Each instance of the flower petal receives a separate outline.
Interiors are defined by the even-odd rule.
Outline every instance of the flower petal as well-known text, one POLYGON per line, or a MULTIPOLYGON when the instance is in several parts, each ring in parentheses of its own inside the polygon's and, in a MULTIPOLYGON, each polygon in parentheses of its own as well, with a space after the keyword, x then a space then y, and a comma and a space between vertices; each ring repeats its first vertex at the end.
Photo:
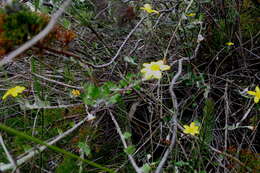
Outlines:
POLYGON ((156 79, 160 79, 162 76, 162 75, 161 71, 155 71, 154 70, 153 75, 156 79))
POLYGON ((256 92, 252 91, 247 91, 247 94, 255 96, 256 94, 256 92))
POLYGON ((159 64, 157 65, 162 66, 164 64, 163 61, 164 60, 159 60, 154 63, 159 64))
POLYGON ((152 6, 149 4, 144 4, 144 8, 148 9, 152 9, 152 6))
POLYGON ((163 71, 168 70, 170 70, 170 66, 166 65, 162 65, 161 67, 160 65, 160 69, 163 71))
POLYGON ((155 10, 153 10, 152 8, 151 13, 154 13, 159 14, 159 11, 155 10))
POLYGON ((11 94, 7 91, 2 98, 4 101, 8 95, 9 95, 11 94))
POLYGON ((260 89, 257 85, 255 89, 256 93, 260 93, 260 89))
POLYGON ((150 69, 145 68, 141 69, 141 73, 147 73, 147 72, 151 70, 148 70, 150 69))
POLYGON ((143 63, 143 66, 146 67, 150 67, 152 65, 149 63, 143 63))
POLYGON ((260 98, 258 97, 254 97, 254 102, 257 103, 259 102, 260 98))

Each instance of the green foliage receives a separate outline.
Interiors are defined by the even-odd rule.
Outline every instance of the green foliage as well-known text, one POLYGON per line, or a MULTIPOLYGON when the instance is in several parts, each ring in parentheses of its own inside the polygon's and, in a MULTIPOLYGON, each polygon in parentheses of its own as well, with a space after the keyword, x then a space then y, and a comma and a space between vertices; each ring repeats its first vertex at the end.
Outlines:
POLYGON ((74 173, 78 172, 78 168, 76 160, 69 157, 65 157, 64 160, 55 171, 55 173, 74 173))
POLYGON ((213 100, 209 99, 208 98, 205 102, 204 108, 203 109, 203 113, 202 124, 200 130, 200 136, 203 142, 207 144, 210 144, 212 142, 213 138, 213 131, 215 123, 214 118, 215 105, 213 100))
POLYGON ((82 151, 83 151, 86 156, 89 156, 91 154, 91 150, 88 144, 81 142, 80 141, 78 145, 79 147, 82 151))
POLYGON ((45 27, 46 23, 46 22, 42 17, 35 13, 28 10, 20 10, 20 11, 9 13, 5 18, 3 26, 5 39, 12 41, 12 43, 16 45, 20 44, 36 35, 37 34, 45 27))
POLYGON ((94 8, 93 4, 89 1, 79 2, 81 1, 75 0, 77 1, 73 1, 73 5, 71 9, 70 10, 71 12, 77 20, 81 22, 81 25, 90 25, 92 20, 94 16, 94 8))
MULTIPOLYGON (((100 104, 107 104, 105 105, 113 104, 117 103, 121 101, 121 94, 119 90, 122 89, 123 89, 133 82, 134 80, 134 75, 132 74, 128 74, 125 79, 118 81, 120 82, 115 83, 110 81, 106 82, 102 85, 101 86, 97 86, 92 83, 88 83, 84 85, 84 91, 85 91, 83 95, 83 102, 88 105, 95 106, 99 105, 100 104)), ((141 85, 137 84, 133 86, 133 88, 139 90, 140 88, 140 86, 141 85)), ((126 92, 127 94, 131 93, 131 90, 127 90, 126 92)))
POLYGON ((132 146, 128 146, 128 147, 124 149, 124 152, 130 155, 132 155, 136 150, 135 146, 131 145, 132 146))
POLYGON ((9 127, 2 124, 0 124, 0 129, 6 132, 17 136, 29 141, 34 142, 38 144, 40 144, 47 147, 48 148, 65 155, 66 156, 70 157, 72 159, 77 159, 85 163, 100 169, 104 170, 108 172, 114 172, 113 170, 103 167, 103 166, 96 163, 82 158, 72 153, 58 147, 51 145, 50 145, 43 141, 39 139, 26 134, 26 133, 21 132, 9 127))
POLYGON ((129 139, 132 135, 131 133, 127 132, 126 131, 123 135, 125 139, 129 139))
POLYGON ((142 169, 143 173, 149 173, 152 169, 149 164, 147 164, 147 163, 143 165, 141 169, 142 169))
POLYGON ((195 85, 199 88, 203 88, 205 87, 203 83, 204 81, 204 76, 201 72, 199 75, 191 71, 189 72, 188 73, 186 78, 188 78, 184 80, 185 85, 187 86, 191 86, 195 85))

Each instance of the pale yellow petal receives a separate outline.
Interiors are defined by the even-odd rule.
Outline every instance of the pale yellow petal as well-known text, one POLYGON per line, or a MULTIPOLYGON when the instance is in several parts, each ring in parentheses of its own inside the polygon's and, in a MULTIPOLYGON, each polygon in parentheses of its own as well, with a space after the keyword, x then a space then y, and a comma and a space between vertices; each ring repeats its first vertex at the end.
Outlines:
POLYGON ((144 68, 142 70, 141 68, 141 73, 148 73, 146 72, 150 69, 144 68))
POLYGON ((254 97, 254 102, 257 103, 259 102, 260 98, 258 97, 254 97))
POLYGON ((11 94, 7 91, 2 98, 4 101, 8 95, 9 95, 11 94))
POLYGON ((185 130, 186 129, 190 127, 188 125, 184 125, 185 130))
POLYGON ((152 74, 148 72, 149 73, 145 73, 144 75, 144 79, 148 80, 151 79, 153 75, 152 74))
POLYGON ((195 127, 195 122, 192 122, 190 125, 191 128, 195 127))
POLYGON ((164 65, 163 60, 159 60, 156 62, 155 63, 161 66, 164 65))
POLYGON ((152 6, 149 4, 145 4, 144 7, 146 9, 152 9, 152 6))
MULTIPOLYGON (((189 128, 190 127, 186 127, 183 131, 185 134, 189 134, 190 133, 189 128)), ((184 125, 184 127, 185 127, 185 126, 184 125)))
POLYGON ((151 10, 151 13, 154 13, 159 14, 159 11, 155 10, 151 10))
POLYGON ((258 93, 260 93, 260 88, 257 86, 256 85, 255 91, 258 93))
POLYGON ((170 66, 166 65, 162 65, 161 67, 160 65, 160 69, 163 71, 168 70, 170 70, 170 66))
POLYGON ((14 97, 16 97, 18 94, 18 92, 13 92, 10 94, 14 97))
POLYGON ((256 92, 252 91, 247 91, 247 94, 255 96, 256 94, 256 92))
POLYGON ((185 16, 187 16, 192 17, 196 15, 196 13, 190 13, 185 16))
POLYGON ((161 71, 155 71, 154 70, 153 75, 156 79, 160 79, 162 76, 162 75, 161 71))
POLYGON ((143 63, 143 66, 146 67, 150 67, 152 65, 149 63, 143 63))

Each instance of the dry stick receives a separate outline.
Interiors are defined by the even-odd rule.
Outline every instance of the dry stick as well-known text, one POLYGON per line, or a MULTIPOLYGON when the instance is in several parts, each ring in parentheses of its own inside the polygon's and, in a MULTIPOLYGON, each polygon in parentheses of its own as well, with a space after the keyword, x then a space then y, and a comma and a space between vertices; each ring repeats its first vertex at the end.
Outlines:
MULTIPOLYGON (((78 123, 73 127, 62 134, 55 137, 54 138, 52 141, 49 142, 45 142, 49 145, 53 145, 54 144, 65 137, 70 134, 79 127, 85 122, 89 120, 89 116, 86 116, 83 120, 78 123)), ((26 162, 36 155, 43 151, 48 147, 46 146, 41 146, 34 149, 29 152, 23 157, 17 160, 17 166, 18 166, 26 162)), ((15 164, 11 163, 7 164, 0 164, 0 171, 4 171, 15 168, 16 166, 15 164)))
POLYGON ((71 0, 66 0, 61 6, 57 12, 55 13, 54 14, 47 26, 38 34, 30 40, 25 43, 17 49, 13 51, 2 59, 0 62, 0 66, 1 66, 8 63, 9 62, 13 61, 13 57, 14 58, 31 47, 35 44, 40 40, 42 39, 52 30, 58 19, 67 7, 70 4, 71 0))
MULTIPOLYGON (((17 164, 15 160, 14 160, 12 156, 7 149, 3 140, 1 133, 0 134, 0 144, 1 144, 3 149, 5 152, 8 159, 10 163, 14 165, 14 169, 16 169, 17 168, 17 164)), ((17 169, 16 172, 19 173, 20 172, 19 169, 17 169)))
MULTIPOLYGON (((225 105, 225 127, 228 127, 228 116, 230 111, 228 110, 230 110, 229 106, 228 97, 228 84, 227 82, 225 88, 224 99, 226 104, 225 105)), ((225 138, 224 143, 224 150, 226 153, 227 149, 228 141, 227 143, 228 139, 228 128, 226 128, 225 131, 225 135, 223 136, 225 136, 224 140, 225 138)), ((226 173, 226 168, 225 171, 226 173)))
POLYGON ((49 47, 40 45, 36 45, 36 47, 40 48, 38 49, 43 49, 47 51, 55 53, 60 54, 67 56, 69 56, 77 59, 78 61, 79 59, 79 62, 85 65, 92 66, 93 68, 93 65, 84 61, 82 61, 82 57, 78 55, 71 52, 66 51, 61 49, 56 49, 49 47))
POLYGON ((33 75, 39 78, 46 80, 46 81, 54 83, 60 85, 70 88, 79 89, 80 90, 84 88, 82 87, 80 87, 74 86, 60 82, 55 80, 49 79, 45 77, 35 73, 32 73, 33 75))
POLYGON ((171 128, 172 134, 171 143, 169 147, 164 154, 163 157, 160 162, 157 168, 156 169, 155 173, 159 173, 161 172, 166 161, 168 157, 172 150, 176 140, 177 130, 177 117, 179 113, 178 103, 177 98, 173 90, 173 88, 181 74, 182 70, 182 60, 179 60, 178 68, 178 72, 177 73, 172 80, 170 86, 169 90, 170 92, 173 104, 174 111, 171 122, 172 123, 172 127, 171 128))
MULTIPOLYGON (((111 118, 114 123, 116 127, 116 129, 120 137, 122 142, 125 149, 128 147, 123 135, 121 130, 115 118, 111 112, 112 111, 109 111, 111 118)), ((133 157, 131 156, 133 155, 127 154, 130 161, 132 165, 137 173, 142 173, 142 171, 137 165, 133 157)))
POLYGON ((241 120, 237 123, 236 122, 236 127, 238 127, 248 116, 252 109, 254 105, 253 103, 244 115, 241 120))
POLYGON ((225 156, 230 158, 231 159, 235 161, 243 167, 244 167, 250 172, 252 172, 252 169, 246 166, 246 164, 245 164, 235 157, 230 154, 223 152, 209 145, 207 145, 211 148, 210 149, 219 154, 221 154, 225 156))
POLYGON ((30 104, 26 102, 23 106, 27 109, 31 109, 29 110, 36 109, 54 109, 67 108, 79 106, 84 104, 82 103, 72 104, 66 105, 62 105, 54 106, 44 105, 30 104))
POLYGON ((111 65, 117 58, 121 52, 127 42, 132 35, 141 24, 144 20, 146 17, 143 17, 130 32, 127 36, 124 41, 119 48, 116 54, 112 59, 111 61, 105 64, 99 65, 91 65, 96 68, 101 68, 111 65))

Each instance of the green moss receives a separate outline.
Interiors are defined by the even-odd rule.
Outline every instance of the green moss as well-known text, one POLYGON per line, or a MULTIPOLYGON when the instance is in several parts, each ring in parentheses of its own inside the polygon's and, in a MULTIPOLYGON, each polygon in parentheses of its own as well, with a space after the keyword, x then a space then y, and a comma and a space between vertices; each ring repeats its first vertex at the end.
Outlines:
POLYGON ((31 38, 40 32, 46 24, 46 23, 43 19, 43 18, 32 12, 24 10, 23 10, 7 15, 7 16, 3 25, 4 35, 7 40, 12 41, 15 45, 20 44, 27 40, 31 38))

